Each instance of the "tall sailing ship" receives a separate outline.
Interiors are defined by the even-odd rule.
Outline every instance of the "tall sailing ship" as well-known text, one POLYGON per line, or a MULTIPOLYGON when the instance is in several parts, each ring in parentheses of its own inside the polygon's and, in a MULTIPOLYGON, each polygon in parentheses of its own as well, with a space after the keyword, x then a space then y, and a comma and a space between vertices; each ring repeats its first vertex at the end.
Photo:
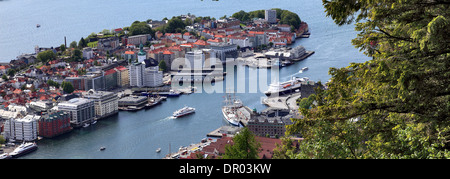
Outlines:
POLYGON ((232 97, 231 94, 227 94, 224 101, 225 105, 222 107, 222 111, 224 119, 232 125, 235 126, 239 126, 240 121, 239 118, 237 110, 241 107, 243 106, 242 102, 233 95, 232 97))

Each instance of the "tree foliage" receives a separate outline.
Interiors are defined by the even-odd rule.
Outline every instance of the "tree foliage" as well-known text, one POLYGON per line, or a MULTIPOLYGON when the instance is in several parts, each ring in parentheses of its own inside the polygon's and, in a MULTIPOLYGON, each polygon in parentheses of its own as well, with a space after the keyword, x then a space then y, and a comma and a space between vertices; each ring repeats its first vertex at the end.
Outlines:
POLYGON ((64 92, 68 94, 72 93, 75 89, 74 88, 72 84, 72 83, 64 81, 61 83, 61 87, 62 87, 64 92))
POLYGON ((59 83, 52 80, 48 80, 47 83, 49 86, 53 86, 57 88, 61 87, 60 86, 60 84, 59 83))
POLYGON ((78 43, 78 48, 81 49, 85 47, 87 47, 87 43, 88 43, 82 36, 80 40, 78 43))
POLYGON ((51 50, 45 50, 47 51, 40 52, 38 53, 37 58, 40 61, 44 63, 49 62, 47 61, 55 60, 56 58, 56 54, 51 50))
POLYGON ((237 12, 232 15, 233 18, 239 19, 239 20, 244 22, 250 20, 250 16, 249 13, 246 12, 242 10, 238 12, 237 12))
MULTIPOLYGON (((273 8, 273 10, 276 10, 277 14, 277 18, 280 19, 280 24, 287 24, 297 29, 300 25, 301 21, 300 17, 297 14, 290 11, 277 8, 273 8)), ((231 16, 244 22, 248 21, 254 18, 265 18, 265 10, 257 10, 248 12, 248 13, 242 10, 240 11, 235 13, 231 16)))
POLYGON ((173 18, 169 20, 165 28, 165 32, 168 33, 181 33, 184 29, 186 26, 185 22, 183 22, 180 18, 176 17, 173 17, 173 18))
POLYGON ((350 24, 356 21, 356 30, 360 32, 351 43, 373 59, 364 63, 352 63, 350 66, 338 69, 332 67, 329 72, 332 77, 328 85, 328 90, 317 89, 315 100, 318 104, 310 109, 300 108, 303 119, 294 119, 294 124, 288 127, 288 133, 300 132, 305 139, 301 144, 299 153, 293 154, 292 158, 449 158, 450 117, 450 19, 449 2, 438 0, 429 1, 417 0, 400 1, 396 0, 350 1, 323 0, 327 15, 331 17, 338 25, 350 24))
POLYGON ((167 66, 164 60, 161 60, 158 65, 159 66, 159 70, 162 70, 160 71, 166 72, 168 70, 167 67, 167 66))
POLYGON ((224 159, 258 159, 258 155, 261 144, 257 141, 255 137, 252 133, 248 128, 244 128, 241 132, 233 137, 233 145, 227 145, 225 148, 225 153, 223 156, 224 159))
MULTIPOLYGON (((296 29, 298 29, 300 27, 301 21, 300 17, 295 13, 291 12, 287 10, 282 10, 282 12, 280 16, 280 24, 287 24, 294 27, 296 29)), ((278 10, 277 13, 278 15, 278 10)))
POLYGON ((153 34, 154 36, 154 33, 151 28, 150 25, 149 27, 145 21, 139 22, 141 21, 134 21, 130 27, 129 26, 130 35, 134 35, 149 34, 153 34))

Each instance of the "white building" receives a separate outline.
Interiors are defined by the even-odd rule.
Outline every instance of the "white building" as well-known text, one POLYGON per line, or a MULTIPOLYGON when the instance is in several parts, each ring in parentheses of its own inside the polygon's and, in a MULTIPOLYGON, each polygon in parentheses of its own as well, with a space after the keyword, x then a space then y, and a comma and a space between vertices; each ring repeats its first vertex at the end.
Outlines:
POLYGON ((17 119, 10 119, 6 121, 4 126, 5 134, 5 138, 10 139, 8 140, 28 141, 32 141, 37 139, 38 131, 38 121, 41 117, 38 115, 28 115, 24 117, 17 119))
POLYGON ((94 101, 89 99, 79 98, 73 98, 71 100, 59 103, 58 106, 58 110, 63 111, 69 112, 71 117, 71 124, 75 127, 79 127, 85 123, 90 123, 94 120, 95 114, 94 101))
POLYGON ((282 32, 290 32, 291 30, 291 26, 287 24, 280 24, 279 26, 278 24, 278 29, 282 32))
POLYGON ((88 47, 84 47, 82 52, 84 60, 85 59, 90 59, 94 57, 92 48, 88 47))
POLYGON ((151 67, 145 68, 144 72, 143 81, 143 86, 150 87, 155 87, 162 86, 163 84, 163 72, 159 70, 159 68, 158 66, 155 66, 151 67))
POLYGON ((127 44, 132 44, 134 45, 145 44, 148 40, 150 36, 151 38, 150 34, 142 34, 144 35, 139 35, 131 36, 127 38, 127 44))
POLYGON ((235 44, 222 44, 215 46, 211 46, 211 48, 215 53, 215 58, 219 60, 223 63, 224 63, 227 61, 236 59, 238 56, 237 45, 235 44))
POLYGON ((233 36, 228 38, 228 43, 237 45, 238 46, 242 48, 245 47, 252 47, 253 45, 249 38, 245 37, 235 37, 233 36))
POLYGON ((265 21, 267 21, 269 23, 276 23, 276 18, 277 14, 276 10, 265 10, 265 21))
POLYGON ((90 90, 87 92, 83 93, 84 98, 88 98, 89 99, 94 100, 95 116, 96 114, 97 119, 103 118, 108 116, 113 115, 118 113, 118 97, 115 93, 106 91, 100 91, 90 90))
POLYGON ((200 70, 204 67, 203 66, 205 60, 205 56, 202 52, 201 50, 196 50, 194 51, 186 52, 185 57, 185 67, 187 67, 189 69, 195 69, 200 70))
POLYGON ((140 87, 144 86, 143 82, 143 78, 144 74, 145 64, 141 63, 133 63, 131 64, 130 64, 128 68, 129 68, 129 83, 131 87, 140 87))

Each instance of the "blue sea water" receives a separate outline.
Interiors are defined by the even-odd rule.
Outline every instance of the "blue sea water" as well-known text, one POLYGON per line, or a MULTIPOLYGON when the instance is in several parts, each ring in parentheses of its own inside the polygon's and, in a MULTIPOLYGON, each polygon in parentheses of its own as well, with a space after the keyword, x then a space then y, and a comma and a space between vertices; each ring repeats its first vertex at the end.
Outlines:
MULTIPOLYGON (((43 47, 58 46, 63 43, 66 35, 68 44, 94 32, 128 26, 136 20, 143 21, 149 19, 160 20, 165 17, 170 17, 190 13, 199 16, 209 16, 218 18, 225 15, 229 16, 240 10, 248 11, 275 8, 287 9, 298 14, 302 20, 308 23, 311 31, 311 37, 297 40, 292 46, 302 45, 308 50, 312 50, 316 53, 305 60, 279 70, 280 81, 288 80, 291 76, 308 77, 312 80, 325 82, 330 78, 328 71, 330 67, 338 68, 347 66, 352 62, 362 62, 370 60, 350 44, 352 39, 357 36, 353 25, 337 26, 332 19, 326 16, 321 0, 221 0, 217 1, 203 0, 168 0, 164 1, 146 0, 132 0, 126 1, 112 0, 4 0, 0 2, 0 62, 8 62, 22 53, 32 53, 36 44, 43 47), (301 68, 306 66, 310 69, 302 73, 297 73, 301 68), (36 24, 40 24, 41 28, 36 28, 36 24)), ((39 149, 23 158, 162 158, 168 153, 170 143, 172 152, 177 150, 179 146, 186 146, 192 143, 197 143, 210 132, 226 124, 222 118, 221 109, 224 93, 195 93, 188 95, 183 95, 178 98, 170 98, 161 104, 151 109, 134 112, 126 112, 120 111, 118 115, 100 121, 96 124, 87 128, 79 129, 53 139, 45 139, 38 141, 39 149), (185 105, 197 108, 195 114, 178 119, 169 118, 172 113, 185 105), (101 146, 107 147, 105 151, 98 151, 101 146), (162 148, 161 154, 154 151, 158 148, 162 148)), ((237 84, 246 84, 246 93, 237 93, 236 96, 240 98, 244 104, 259 111, 267 108, 259 102, 264 95, 261 91, 254 93, 249 92, 249 82, 256 79, 250 74, 257 70, 237 65, 237 72, 248 75, 233 78, 237 84)), ((225 84, 226 80, 217 84, 225 84)))

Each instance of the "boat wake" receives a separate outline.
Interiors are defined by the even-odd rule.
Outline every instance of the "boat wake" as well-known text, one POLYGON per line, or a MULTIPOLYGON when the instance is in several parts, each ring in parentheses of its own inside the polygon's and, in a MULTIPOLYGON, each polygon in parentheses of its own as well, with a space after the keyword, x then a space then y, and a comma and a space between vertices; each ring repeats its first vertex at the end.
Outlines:
POLYGON ((168 120, 175 119, 177 118, 173 116, 169 116, 161 120, 163 121, 168 120))

